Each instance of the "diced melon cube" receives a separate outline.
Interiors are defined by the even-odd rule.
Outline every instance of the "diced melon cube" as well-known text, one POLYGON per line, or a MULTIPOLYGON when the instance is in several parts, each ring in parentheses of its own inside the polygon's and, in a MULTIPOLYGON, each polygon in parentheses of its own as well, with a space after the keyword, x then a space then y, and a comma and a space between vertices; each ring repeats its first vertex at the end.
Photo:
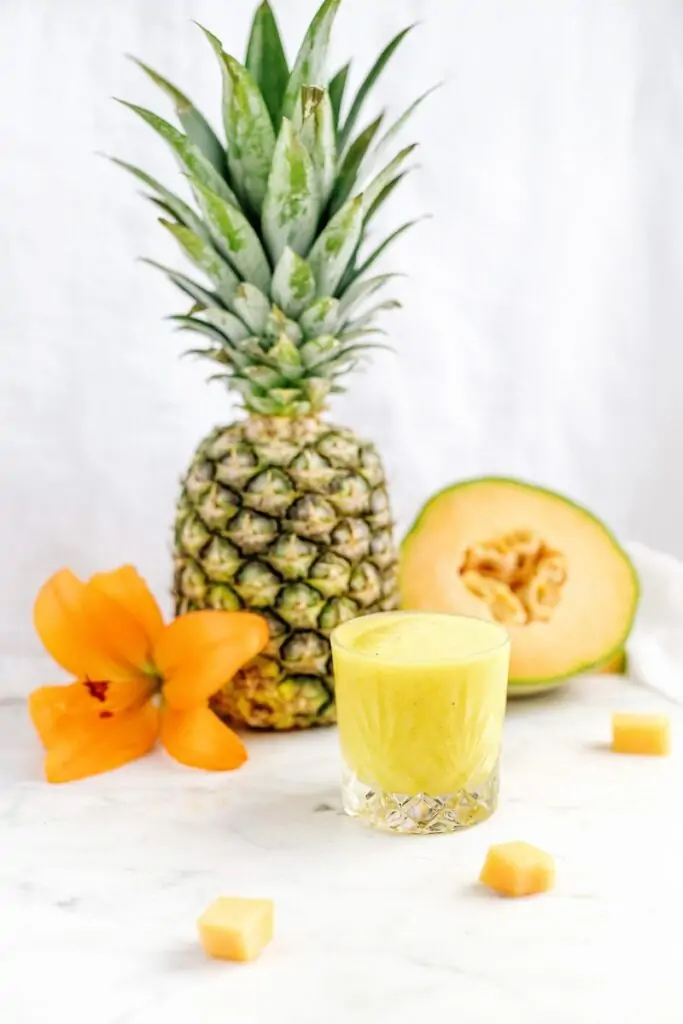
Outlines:
POLYGON ((630 714, 618 713, 612 716, 612 750, 619 753, 665 756, 669 754, 671 749, 671 730, 669 717, 662 715, 630 714))
POLYGON ((201 944, 208 955, 214 958, 238 961, 252 961, 259 957, 265 947, 273 938, 273 902, 268 900, 237 898, 219 898, 208 907, 197 921, 201 944))
POLYGON ((555 880, 555 866, 553 856, 525 842, 509 842, 493 846, 489 850, 480 875, 480 881, 502 895, 513 897, 521 897, 548 891, 553 887, 555 880))

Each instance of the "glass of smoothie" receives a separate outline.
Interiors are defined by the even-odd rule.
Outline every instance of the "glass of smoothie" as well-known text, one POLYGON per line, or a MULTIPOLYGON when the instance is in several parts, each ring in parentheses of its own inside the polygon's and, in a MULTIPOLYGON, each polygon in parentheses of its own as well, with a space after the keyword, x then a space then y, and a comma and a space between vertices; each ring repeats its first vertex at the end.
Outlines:
POLYGON ((506 630, 492 622, 460 616, 422 612, 392 612, 356 618, 337 627, 331 636, 339 732, 343 763, 343 802, 346 813, 382 830, 401 833, 445 833, 463 829, 489 818, 497 806, 501 743, 506 704, 510 641, 506 630))

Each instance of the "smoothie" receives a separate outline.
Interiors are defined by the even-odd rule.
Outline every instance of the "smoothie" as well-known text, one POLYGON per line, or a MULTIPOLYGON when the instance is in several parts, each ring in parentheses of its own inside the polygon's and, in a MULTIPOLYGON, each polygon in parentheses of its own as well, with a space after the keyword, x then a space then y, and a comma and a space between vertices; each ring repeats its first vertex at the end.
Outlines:
POLYGON ((340 741, 345 764, 364 786, 392 794, 442 796, 482 790, 497 770, 505 708, 510 645, 507 632, 492 622, 441 614, 397 612, 357 618, 337 628, 332 637, 340 741))

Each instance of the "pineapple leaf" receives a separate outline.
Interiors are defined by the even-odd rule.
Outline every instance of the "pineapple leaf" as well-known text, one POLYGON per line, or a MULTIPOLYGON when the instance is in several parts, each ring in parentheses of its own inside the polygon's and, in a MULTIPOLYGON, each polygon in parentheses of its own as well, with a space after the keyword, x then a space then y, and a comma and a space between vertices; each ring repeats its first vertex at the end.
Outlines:
POLYGON ((181 326, 177 329, 184 331, 189 331, 200 334, 210 338, 217 343, 233 365, 238 369, 242 369, 251 365, 251 360, 238 350, 221 331, 213 325, 192 317, 180 315, 175 315, 168 318, 181 326))
POLYGON ((370 255, 361 266, 354 269, 343 283, 343 289, 347 288, 358 279, 362 277, 376 262, 384 253, 390 245, 416 224, 425 219, 424 216, 405 223, 385 239, 370 255))
POLYGON ((238 344, 246 339, 249 335, 249 330, 239 318, 226 310, 218 308, 208 308, 202 311, 202 318, 217 328, 234 344, 238 344))
POLYGON ((274 271, 271 291, 273 299, 288 317, 297 319, 311 303, 315 297, 316 285, 314 273, 309 263, 289 248, 285 249, 274 271))
POLYGON ((327 335, 314 338, 301 347, 300 354, 305 367, 310 368, 314 367, 319 363, 324 361, 339 348, 339 343, 337 339, 334 335, 327 335))
POLYGON ((197 23, 217 56, 221 69, 223 84, 223 118, 227 144, 228 167, 236 188, 249 202, 255 212, 260 213, 266 188, 275 142, 275 133, 268 108, 257 84, 249 70, 224 51, 221 41, 207 29, 197 23))
POLYGON ((321 371, 326 374, 331 371, 338 370, 344 363, 349 361, 349 357, 361 351, 367 351, 375 349, 384 349, 392 351, 391 346, 378 343, 372 343, 341 345, 337 342, 333 349, 323 351, 315 358, 310 358, 307 364, 308 369, 321 371))
POLYGON ((305 86, 302 90, 300 112, 302 124, 297 124, 302 142, 309 152, 316 171, 322 206, 327 203, 335 181, 337 165, 337 152, 334 116, 329 95, 325 90, 315 86, 305 86))
POLYGON ((295 344, 287 337, 283 334, 270 351, 269 355, 275 362, 282 375, 289 380, 298 380, 305 372, 305 370, 300 353, 295 344))
POLYGON ((211 244, 183 225, 170 222, 162 218, 159 223, 171 233, 191 261, 210 278, 223 302, 230 305, 240 280, 230 266, 224 261, 211 244))
POLYGON ((363 352, 361 359, 365 358, 367 353, 374 350, 381 349, 394 352, 390 345, 370 344, 365 345, 352 345, 343 350, 333 359, 327 361, 319 367, 325 374, 333 379, 344 376, 359 365, 359 354, 363 352))
POLYGON ((427 90, 410 105, 406 110, 386 132, 379 141, 375 151, 375 156, 378 156, 386 150, 400 132, 416 110, 420 107, 425 100, 441 87, 442 83, 438 83, 427 90))
POLYGON ((348 322, 344 326, 344 331, 353 334, 372 324, 377 314, 381 312, 395 310, 401 308, 401 303, 396 300, 387 300, 387 301, 377 304, 356 319, 348 322))
POLYGON ((257 395, 252 392, 244 394, 245 400, 245 406, 251 411, 266 416, 270 416, 278 414, 281 410, 279 404, 269 397, 265 397, 257 395))
POLYGON ((212 49, 218 61, 221 73, 222 89, 222 115, 225 133, 227 138, 227 132, 226 127, 228 112, 232 102, 232 95, 233 89, 232 80, 225 57, 226 57, 221 40, 208 29, 196 20, 195 23, 205 37, 212 49))
POLYGON ((273 390, 287 384, 286 379, 276 370, 263 365, 251 365, 244 370, 244 376, 266 392, 272 393, 273 390))
MULTIPOLYGON (((142 192, 139 194, 152 203, 168 217, 173 218, 175 222, 183 225, 191 230, 200 237, 208 241, 209 237, 200 219, 195 217, 193 227, 183 221, 181 210, 179 206, 166 201, 157 196, 142 192)), ((192 212, 188 206, 188 211, 192 212)))
POLYGON ((413 153, 416 148, 416 143, 403 149, 373 180, 367 187, 364 194, 364 206, 366 214, 373 206, 387 185, 392 182, 409 156, 413 153))
MULTIPOLYGON (((229 378, 229 385, 230 389, 238 392, 243 397, 245 406, 247 408, 263 415, 270 415, 273 411, 273 407, 268 398, 265 397, 265 393, 255 384, 236 375, 229 378)), ((215 375, 213 379, 220 379, 220 375, 215 375)))
POLYGON ((355 331, 349 331, 345 330, 340 333, 339 338, 341 342, 351 342, 363 338, 376 335, 387 336, 388 332, 382 329, 375 327, 371 328, 366 328, 355 331))
POLYGON ((363 281, 358 280, 343 293, 340 300, 340 315, 345 316, 357 304, 372 295, 384 286, 388 281, 401 275, 394 273, 387 273, 363 281))
POLYGON ((264 334, 266 341, 274 344, 283 337, 297 345, 301 342, 303 336, 302 331, 298 323, 288 318, 282 310, 278 306, 273 306, 269 314, 264 334))
POLYGON ((288 412, 293 402, 300 397, 300 393, 299 389, 283 388, 276 388, 269 390, 269 398, 277 404, 278 412, 283 414, 288 412))
POLYGON ((271 270, 257 233, 243 214, 229 203, 199 182, 195 182, 199 201, 211 235, 219 249, 238 273, 262 291, 267 292, 270 288, 271 270))
POLYGON ((181 166, 185 168, 192 178, 215 192, 238 209, 239 203, 234 193, 212 164, 198 147, 172 125, 145 108, 120 100, 118 101, 136 113, 148 124, 171 146, 181 166))
POLYGON ((277 131, 280 121, 283 101, 289 78, 289 69, 278 26, 270 4, 265 0, 257 9, 253 22, 247 52, 246 65, 259 88, 270 113, 272 123, 277 131))
POLYGON ((368 95, 381 75, 389 61, 404 39, 416 26, 411 25, 398 33, 384 49, 361 85, 355 98, 348 116, 340 133, 340 146, 343 148, 349 140, 368 95))
POLYGON ((332 385, 331 381, 323 378, 309 377, 303 383, 303 388, 306 395, 314 408, 320 409, 330 392, 332 385))
POLYGON ((232 304, 233 310, 254 334, 262 335, 265 330, 270 310, 270 304, 263 292, 250 283, 244 282, 238 288, 232 304))
POLYGON ((226 156, 224 148, 212 127, 201 113, 193 104, 190 99, 160 74, 136 57, 131 56, 131 60, 159 87, 168 95, 173 102, 176 114, 189 140, 199 148, 221 176, 225 177, 227 171, 226 156))
POLYGON ((384 114, 382 114, 360 134, 349 148, 347 152, 338 175, 330 203, 330 211, 332 215, 338 211, 351 194, 355 185, 363 162, 376 136, 382 122, 384 114))
POLYGON ((179 288, 187 295, 191 297, 201 308, 220 307, 224 305, 223 301, 218 294, 210 291, 183 274, 153 260, 143 257, 141 261, 161 271, 179 288))
MULTIPOLYGON (((222 349, 210 348, 203 349, 201 348, 186 349, 181 355, 181 358, 193 356, 198 358, 207 359, 223 365, 230 365, 229 357, 222 349)), ((226 378, 230 375, 225 374, 226 378)))
POLYGON ((339 310, 340 304, 338 300, 330 297, 322 297, 315 301, 300 318, 300 325, 306 338, 310 339, 325 335, 333 335, 339 323, 339 310))
POLYGON ((108 156, 107 159, 126 170, 157 192, 174 217, 197 234, 203 237, 207 237, 206 230, 201 220, 190 206, 143 170, 131 164, 117 158, 108 156))
MULTIPOLYGON (((235 379, 234 375, 230 373, 217 373, 210 375, 207 379, 207 383, 211 383, 217 381, 221 381, 225 380, 230 382, 230 387, 234 387, 233 383, 232 383, 235 379)), ((203 355, 205 354, 201 350, 197 350, 198 354, 203 355)))
POLYGON ((321 207, 316 173, 310 156, 289 119, 283 118, 280 133, 275 149, 265 200, 263 204, 262 224, 265 241, 274 264, 278 262, 287 247, 304 257, 315 237, 321 207))
POLYGON ((296 59, 289 81, 285 95, 282 114, 292 119, 298 103, 302 87, 306 85, 325 86, 325 68, 331 31, 341 0, 325 0, 315 15, 307 32, 296 59))
POLYGON ((334 296, 355 251, 362 232, 363 214, 363 197, 359 196, 346 203, 332 219, 318 238, 309 255, 309 261, 315 275, 317 284, 317 295, 322 296, 334 296))
POLYGON ((364 229, 367 230, 368 226, 384 203, 392 194, 409 172, 409 169, 399 174, 384 186, 368 209, 364 219, 364 229))
POLYGON ((278 364, 276 359, 271 358, 270 354, 264 350, 260 338, 250 337, 240 344, 240 350, 249 356, 252 362, 256 362, 270 367, 274 369, 278 369, 278 364))
POLYGON ((254 211, 260 214, 266 193, 276 138, 269 110, 259 89, 250 72, 230 55, 223 53, 222 57, 231 80, 229 101, 224 108, 224 119, 228 150, 228 164, 237 188, 245 195, 254 211))
POLYGON ((350 62, 347 62, 335 75, 331 80, 328 87, 334 117, 335 133, 339 129, 341 117, 341 110, 343 103, 350 67, 350 62))

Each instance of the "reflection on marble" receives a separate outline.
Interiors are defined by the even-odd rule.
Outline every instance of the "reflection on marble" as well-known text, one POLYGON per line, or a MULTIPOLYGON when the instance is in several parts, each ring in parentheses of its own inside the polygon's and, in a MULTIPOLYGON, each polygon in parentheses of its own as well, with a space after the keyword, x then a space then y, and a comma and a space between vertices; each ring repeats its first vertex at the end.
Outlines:
POLYGON ((52 788, 41 780, 40 755, 20 704, 0 705, 0 1021, 4 1024, 158 1024, 290 1024, 377 1024, 384 1016, 399 1024, 436 1012, 459 1024, 679 1024, 683 1019, 683 824, 683 712, 624 679, 584 680, 556 695, 510 706, 506 730, 500 809, 489 822, 457 835, 413 838, 372 833, 340 813, 335 731, 249 739, 251 762, 238 773, 214 776, 178 767, 159 753, 109 776, 52 788), (276 901, 276 940, 253 966, 207 962, 196 941, 195 921, 204 906, 220 894, 268 896, 276 901), (486 892, 475 881, 489 843, 518 838, 529 840, 557 855, 558 888, 546 897, 508 902, 486 892), (606 747, 612 709, 664 710, 674 716, 674 755, 668 760, 613 756, 606 747))

